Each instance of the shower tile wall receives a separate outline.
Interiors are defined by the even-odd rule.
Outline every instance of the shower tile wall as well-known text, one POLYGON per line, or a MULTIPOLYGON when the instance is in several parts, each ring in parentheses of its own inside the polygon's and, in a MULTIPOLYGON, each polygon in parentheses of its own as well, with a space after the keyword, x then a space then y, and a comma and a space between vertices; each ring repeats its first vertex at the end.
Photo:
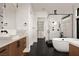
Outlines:
POLYGON ((50 15, 48 21, 49 19, 49 25, 48 23, 49 27, 48 25, 49 28, 49 32, 50 30, 49 35, 49 39, 55 38, 59 38, 60 36, 60 30, 59 26, 61 18, 61 15, 50 15))
POLYGON ((0 30, 3 26, 3 23, 2 25, 3 19, 3 4, 0 4, 0 30))

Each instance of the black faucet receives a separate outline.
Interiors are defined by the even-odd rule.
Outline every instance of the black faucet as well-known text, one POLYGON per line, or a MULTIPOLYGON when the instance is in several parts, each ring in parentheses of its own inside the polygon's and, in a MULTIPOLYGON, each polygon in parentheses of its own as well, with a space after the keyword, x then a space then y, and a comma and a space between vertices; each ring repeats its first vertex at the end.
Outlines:
POLYGON ((63 38, 63 32, 60 33, 60 38, 63 38))
POLYGON ((1 30, 1 34, 2 33, 6 32, 7 35, 8 31, 6 30, 1 30))

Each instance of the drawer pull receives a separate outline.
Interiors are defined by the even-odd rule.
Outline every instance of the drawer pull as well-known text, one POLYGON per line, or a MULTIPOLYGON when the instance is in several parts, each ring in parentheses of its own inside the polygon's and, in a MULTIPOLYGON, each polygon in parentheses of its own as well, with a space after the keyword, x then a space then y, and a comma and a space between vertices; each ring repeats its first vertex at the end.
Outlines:
POLYGON ((2 52, 6 51, 6 49, 2 49, 4 50, 0 51, 0 53, 4 53, 2 52))

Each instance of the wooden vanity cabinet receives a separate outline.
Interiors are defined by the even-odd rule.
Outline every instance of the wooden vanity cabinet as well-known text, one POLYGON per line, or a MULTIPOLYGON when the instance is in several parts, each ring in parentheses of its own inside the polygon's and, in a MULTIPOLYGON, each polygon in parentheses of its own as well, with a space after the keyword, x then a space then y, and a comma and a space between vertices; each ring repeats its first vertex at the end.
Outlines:
POLYGON ((17 47, 18 49, 17 45, 17 41, 14 42, 9 45, 9 56, 18 56, 18 51, 17 47))
POLYGON ((9 45, 2 48, 0 48, 0 56, 4 55, 5 56, 20 56, 24 55, 23 52, 23 51, 26 47, 26 37, 22 38, 16 41, 9 44, 9 45))
POLYGON ((79 56, 79 47, 77 47, 71 44, 69 44, 69 55, 72 56, 79 56))
POLYGON ((19 45, 21 46, 18 47, 19 55, 23 56, 21 55, 23 55, 23 51, 26 47, 26 38, 23 38, 19 40, 19 45))
POLYGON ((26 38, 25 37, 21 39, 10 44, 9 47, 9 52, 10 56, 22 56, 23 55, 23 51, 26 47, 26 38))
POLYGON ((0 49, 0 56, 8 56, 9 54, 9 48, 8 47, 10 46, 6 45, 8 46, 5 46, 1 48, 0 49))

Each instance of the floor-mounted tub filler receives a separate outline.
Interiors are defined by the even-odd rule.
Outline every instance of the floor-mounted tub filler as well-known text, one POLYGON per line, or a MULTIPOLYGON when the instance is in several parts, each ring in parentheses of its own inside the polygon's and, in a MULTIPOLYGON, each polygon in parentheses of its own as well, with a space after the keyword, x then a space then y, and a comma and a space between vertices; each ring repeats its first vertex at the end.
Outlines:
POLYGON ((52 40, 54 48, 58 51, 61 52, 69 52, 69 42, 71 42, 77 40, 76 38, 53 38, 52 40))

